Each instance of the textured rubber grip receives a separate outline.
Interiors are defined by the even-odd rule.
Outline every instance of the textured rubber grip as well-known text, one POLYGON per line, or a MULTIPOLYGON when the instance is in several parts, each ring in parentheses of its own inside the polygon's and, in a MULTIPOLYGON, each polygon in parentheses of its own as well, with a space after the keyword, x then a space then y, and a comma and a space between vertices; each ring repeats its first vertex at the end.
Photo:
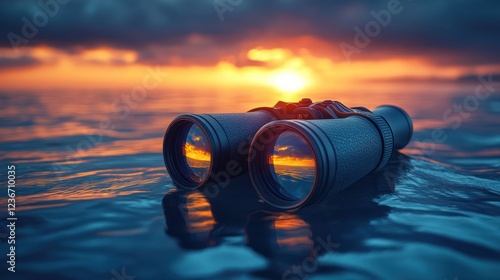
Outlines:
MULTIPOLYGON (((326 135, 330 143, 324 143, 334 150, 336 166, 335 179, 330 191, 335 193, 348 186, 376 169, 382 157, 383 151, 383 141, 377 128, 371 121, 364 117, 358 116, 353 116, 343 119, 310 121, 311 125, 314 125, 326 135)), ((332 172, 327 170, 318 170, 318 172, 332 172)))
POLYGON ((379 131, 383 146, 382 147, 382 155, 377 167, 375 168, 374 172, 378 171, 385 167, 392 155, 394 148, 394 139, 393 134, 389 125, 385 120, 385 119, 380 116, 368 112, 364 112, 361 114, 368 119, 376 126, 379 131))
POLYGON ((244 169, 245 173, 247 170, 247 160, 250 144, 256 132, 264 125, 274 120, 274 116, 267 112, 261 111, 236 114, 221 114, 203 115, 207 120, 210 119, 218 123, 223 129, 228 140, 230 153, 228 159, 237 161, 239 166, 244 169))

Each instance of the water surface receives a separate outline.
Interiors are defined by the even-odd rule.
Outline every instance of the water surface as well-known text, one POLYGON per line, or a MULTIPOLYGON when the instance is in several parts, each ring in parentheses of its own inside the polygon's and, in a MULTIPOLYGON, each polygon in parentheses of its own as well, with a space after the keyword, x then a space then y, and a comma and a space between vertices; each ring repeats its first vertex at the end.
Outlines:
MULTIPOLYGON (((168 92, 152 92, 141 102, 124 103, 122 96, 126 91, 106 92, 102 91, 0 92, 1 162, 4 180, 7 164, 15 164, 18 178, 16 191, 17 239, 17 279, 123 279, 123 275, 134 276, 138 279, 315 279, 439 279, 495 279, 500 273, 500 97, 497 92, 468 106, 461 114, 449 113, 455 104, 462 105, 474 95, 475 84, 456 85, 401 85, 397 88, 360 89, 347 92, 307 95, 315 99, 337 99, 351 106, 362 105, 372 109, 379 104, 394 104, 406 108, 415 121, 415 134, 411 144, 392 159, 389 165, 382 173, 366 177, 331 201, 295 212, 276 212, 258 200, 246 177, 240 178, 213 197, 197 191, 187 193, 176 190, 166 172, 161 153, 162 136, 169 122, 178 114, 190 112, 194 113, 237 112, 276 103, 279 94, 263 94, 261 88, 227 92, 207 89, 203 94, 188 90, 172 90, 168 92)), ((0 229, 2 261, 7 251, 5 225, 0 229)), ((6 188, 1 193, 1 205, 6 205, 6 188)), ((0 215, 5 224, 7 215, 5 206, 0 215)), ((7 275, 5 261, 0 275, 7 275)))

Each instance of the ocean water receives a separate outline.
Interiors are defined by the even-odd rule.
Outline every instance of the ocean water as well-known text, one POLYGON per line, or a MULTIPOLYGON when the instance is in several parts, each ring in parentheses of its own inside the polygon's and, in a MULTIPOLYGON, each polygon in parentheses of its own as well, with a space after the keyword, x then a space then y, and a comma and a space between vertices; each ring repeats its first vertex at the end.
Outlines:
POLYGON ((498 86, 489 94, 477 95, 475 91, 480 81, 454 85, 436 84, 427 85, 405 84, 355 89, 348 92, 303 94, 314 99, 337 99, 349 106, 374 107, 381 104, 394 104, 405 108, 414 119, 415 134, 409 146, 393 157, 389 165, 380 173, 367 176, 330 201, 293 212, 279 212, 259 201, 246 176, 236 179, 218 193, 209 195, 200 191, 182 192, 174 187, 164 167, 161 151, 162 137, 169 122, 180 113, 238 112, 261 106, 272 105, 277 101, 268 97, 297 100, 303 96, 282 96, 259 89, 225 90, 174 90, 151 92, 142 100, 124 99, 128 91, 77 91, 73 90, 0 92, 0 166, 2 179, 0 225, 1 279, 333 279, 497 279, 500 272, 500 95, 498 86), (15 165, 16 273, 8 272, 6 260, 8 252, 7 171, 7 165, 15 165))

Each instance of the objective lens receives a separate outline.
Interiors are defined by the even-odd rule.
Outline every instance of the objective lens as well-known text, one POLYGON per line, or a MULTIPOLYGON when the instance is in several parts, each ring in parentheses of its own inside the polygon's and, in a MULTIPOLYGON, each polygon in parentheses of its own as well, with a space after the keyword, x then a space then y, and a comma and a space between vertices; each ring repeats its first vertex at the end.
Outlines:
POLYGON ((186 134, 184 144, 182 145, 183 153, 188 170, 192 173, 193 176, 190 176, 196 181, 201 182, 206 179, 209 174, 211 158, 210 146, 206 136, 198 125, 192 124, 186 134))
POLYGON ((308 142, 300 135, 292 131, 283 131, 277 138, 273 149, 269 151, 269 166, 272 176, 278 182, 274 186, 276 192, 288 199, 296 200, 305 198, 310 192, 313 186, 316 175, 316 166, 314 154, 308 142))

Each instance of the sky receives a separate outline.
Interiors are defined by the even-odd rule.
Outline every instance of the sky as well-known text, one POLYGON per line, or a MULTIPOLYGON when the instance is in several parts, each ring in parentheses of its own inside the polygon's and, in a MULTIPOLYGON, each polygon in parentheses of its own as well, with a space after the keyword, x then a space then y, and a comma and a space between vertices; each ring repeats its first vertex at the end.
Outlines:
POLYGON ((495 0, 463 1, 402 0, 360 1, 279 0, 275 1, 241 0, 165 0, 161 1, 105 0, 43 0, 39 1, 23 0, 15 1, 1 0, 0 6, 0 89, 103 88, 116 88, 133 86, 151 69, 159 69, 172 75, 168 87, 189 88, 203 86, 214 87, 269 86, 285 92, 299 91, 312 87, 379 81, 426 81, 441 82, 461 80, 469 76, 500 73, 500 2, 495 0))

